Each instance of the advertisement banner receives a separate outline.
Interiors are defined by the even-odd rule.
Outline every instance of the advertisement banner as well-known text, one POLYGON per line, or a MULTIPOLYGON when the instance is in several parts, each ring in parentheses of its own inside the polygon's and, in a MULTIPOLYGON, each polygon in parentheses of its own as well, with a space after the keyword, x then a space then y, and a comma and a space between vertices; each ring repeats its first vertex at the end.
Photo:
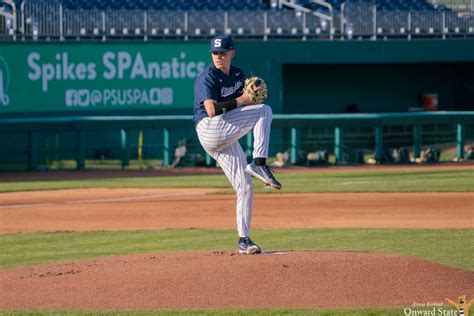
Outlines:
POLYGON ((207 45, 203 43, 152 43, 102 44, 53 43, 49 44, 0 44, 0 114, 25 112, 69 112, 103 110, 128 110, 179 109, 192 108, 193 100, 193 84, 198 75, 210 62, 207 45))

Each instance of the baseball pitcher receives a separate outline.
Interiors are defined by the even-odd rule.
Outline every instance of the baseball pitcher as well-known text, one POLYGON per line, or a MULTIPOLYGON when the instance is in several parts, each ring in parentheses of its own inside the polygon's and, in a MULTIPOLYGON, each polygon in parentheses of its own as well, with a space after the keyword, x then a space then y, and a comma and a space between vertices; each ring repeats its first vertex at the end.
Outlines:
POLYGON ((242 70, 232 65, 231 61, 235 54, 233 39, 229 36, 217 36, 211 40, 211 51, 212 63, 199 76, 195 82, 194 120, 198 137, 203 148, 218 162, 231 184, 237 195, 236 215, 239 238, 238 245, 239 252, 245 254, 252 254, 261 253, 261 248, 250 239, 250 230, 253 202, 253 189, 251 176, 255 177, 271 188, 280 190, 282 185, 277 181, 266 163, 268 152, 272 114, 271 107, 263 103, 267 96, 267 88, 263 79, 256 77, 246 79, 242 70), (253 161, 247 165, 246 156, 238 141, 242 137, 252 130, 254 134, 254 142, 253 161))

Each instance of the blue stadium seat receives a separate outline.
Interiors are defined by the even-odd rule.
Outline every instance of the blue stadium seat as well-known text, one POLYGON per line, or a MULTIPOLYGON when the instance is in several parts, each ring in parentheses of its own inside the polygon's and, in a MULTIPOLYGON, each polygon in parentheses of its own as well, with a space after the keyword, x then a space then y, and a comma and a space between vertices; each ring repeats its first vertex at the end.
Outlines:
MULTIPOLYGON (((97 0, 93 1, 87 0, 52 0, 55 1, 62 2, 66 9, 74 10, 78 9, 87 10, 95 9, 96 10, 153 10, 176 11, 214 11, 218 10, 225 11, 254 10, 267 10, 271 8, 260 0, 108 0, 97 0)), ((42 0, 25 0, 29 2, 39 2, 42 0)))
MULTIPOLYGON (((228 11, 251 10, 268 10, 273 9, 269 5, 260 0, 108 0, 97 0, 93 1, 87 0, 52 0, 62 2, 67 9, 82 9, 87 10, 91 9, 100 10, 151 10, 182 11, 186 10, 195 11, 213 11, 217 10, 228 11)), ((414 11, 424 10, 435 11, 442 11, 449 10, 443 6, 435 7, 426 0, 327 0, 333 7, 336 11, 340 10, 342 3, 365 3, 370 2, 376 4, 378 9, 388 11, 392 10, 405 11, 409 10, 414 11)), ((321 10, 321 6, 314 3, 310 0, 297 0, 296 3, 313 10, 321 10)), ((26 0, 29 2, 39 2, 42 0, 26 0)))
MULTIPOLYGON (((340 11, 342 3, 372 3, 376 5, 378 10, 385 11, 443 11, 450 10, 443 6, 435 7, 430 3, 426 0, 326 0, 326 2, 330 3, 335 11, 340 11)), ((297 3, 302 5, 307 8, 314 10, 317 10, 323 8, 319 5, 314 3, 310 0, 298 0, 297 3)))

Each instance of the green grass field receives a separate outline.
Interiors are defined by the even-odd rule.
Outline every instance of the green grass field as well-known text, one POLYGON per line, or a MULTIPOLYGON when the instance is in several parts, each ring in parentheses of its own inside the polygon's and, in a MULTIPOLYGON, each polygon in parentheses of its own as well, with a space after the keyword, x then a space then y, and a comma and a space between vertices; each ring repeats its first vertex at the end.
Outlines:
MULTIPOLYGON (((278 175, 279 180, 284 184, 284 190, 280 191, 268 190, 259 185, 254 186, 257 193, 268 193, 327 192, 465 192, 474 190, 474 168, 470 170, 441 170, 419 169, 414 168, 413 170, 375 170, 353 171, 324 171, 320 172, 316 169, 312 172, 284 173, 278 175)), ((181 176, 159 177, 134 177, 102 179, 17 181, 1 181, 0 186, 0 192, 65 189, 78 188, 96 188, 100 187, 115 188, 218 188, 220 192, 231 193, 230 185, 224 175, 209 175, 207 176, 181 176)))
MULTIPOLYGON (((220 250, 235 250, 236 237, 234 230, 214 229, 170 229, 172 230, 109 232, 73 232, 10 234, 0 235, 0 268, 7 268, 45 263, 57 262, 117 255, 145 253, 220 250)), ((254 229, 252 235, 267 250, 342 250, 365 251, 411 256, 474 271, 474 261, 466 253, 474 253, 474 230, 464 229, 254 229)))
MULTIPOLYGON (((235 250, 235 231, 223 229, 173 229, 152 231, 85 232, 23 233, 0 235, 0 269, 118 255, 146 253, 212 250, 216 249, 235 250)), ((418 258, 474 271, 474 229, 254 229, 252 235, 266 250, 344 250, 378 252, 418 258)), ((280 174, 279 178, 285 185, 285 192, 474 192, 474 170, 438 170, 414 168, 410 171, 393 170, 345 171, 332 171, 280 174)), ((79 188, 126 188, 202 187, 215 188, 220 192, 230 193, 230 186, 223 175, 206 176, 122 178, 105 179, 33 181, 12 181, 0 183, 0 192, 79 188)), ((281 315, 404 315, 402 308, 367 309, 261 309, 195 310, 129 311, 0 311, 1 315, 281 315)), ((257 193, 276 193, 262 188, 256 184, 257 193)))

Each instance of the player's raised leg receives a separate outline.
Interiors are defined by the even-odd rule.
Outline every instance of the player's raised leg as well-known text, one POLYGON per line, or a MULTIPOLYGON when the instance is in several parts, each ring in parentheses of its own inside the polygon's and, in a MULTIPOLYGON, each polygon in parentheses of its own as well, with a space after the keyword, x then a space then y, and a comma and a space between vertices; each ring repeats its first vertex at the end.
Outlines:
POLYGON ((268 156, 271 124, 273 116, 272 111, 270 106, 263 104, 261 105, 262 113, 253 127, 254 137, 254 149, 253 154, 254 160, 246 166, 246 172, 260 180, 266 185, 279 190, 282 186, 280 182, 276 180, 269 167, 266 163, 268 156))
POLYGON ((254 161, 245 167, 246 172, 260 180, 266 185, 276 189, 281 189, 282 185, 276 180, 266 162, 268 157, 270 133, 272 118, 272 112, 271 107, 265 104, 241 107, 217 117, 212 118, 204 118, 199 124, 197 129, 200 136, 201 144, 215 152, 219 151, 236 142, 252 130, 254 133, 254 148, 253 155, 254 161))

